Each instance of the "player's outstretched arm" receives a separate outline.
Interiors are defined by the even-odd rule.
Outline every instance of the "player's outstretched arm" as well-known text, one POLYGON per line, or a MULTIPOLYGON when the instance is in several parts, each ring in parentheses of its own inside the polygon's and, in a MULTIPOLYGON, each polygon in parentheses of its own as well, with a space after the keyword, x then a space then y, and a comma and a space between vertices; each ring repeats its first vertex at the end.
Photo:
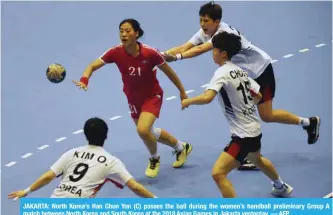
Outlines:
POLYGON ((184 99, 182 102, 182 109, 184 109, 190 106, 191 105, 201 105, 210 103, 215 97, 217 93, 216 91, 212 90, 206 90, 204 93, 198 96, 192 98, 184 99))
POLYGON ((24 190, 15 191, 9 194, 8 197, 9 199, 14 198, 14 200, 27 196, 29 193, 37 190, 48 184, 55 178, 56 178, 56 174, 51 170, 50 170, 45 173, 32 184, 31 186, 24 190))
POLYGON ((172 48, 164 52, 165 53, 169 53, 173 55, 177 55, 176 54, 184 52, 194 47, 194 45, 192 43, 188 42, 187 42, 182 45, 175 47, 172 48))
POLYGON ((167 61, 169 62, 174 61, 191 58, 198 56, 207 52, 213 49, 213 47, 212 43, 208 42, 205 43, 194 47, 184 52, 176 53, 178 54, 174 55, 166 53, 164 54, 167 61))
POLYGON ((105 64, 102 60, 98 58, 99 59, 97 59, 87 66, 83 73, 82 77, 81 77, 80 81, 77 81, 73 80, 73 83, 77 86, 82 89, 87 90, 88 83, 91 76, 93 72, 104 66, 105 64))
POLYGON ((126 184, 127 187, 133 192, 137 195, 144 198, 157 198, 154 195, 141 184, 136 181, 135 179, 131 178, 126 184))
POLYGON ((182 58, 180 59, 185 59, 195 57, 207 52, 213 49, 213 47, 212 43, 208 42, 207 42, 203 44, 202 44, 191 49, 179 54, 181 56, 177 56, 177 60, 180 57, 182 58))
POLYGON ((165 63, 161 65, 160 64, 159 69, 164 72, 169 79, 173 82, 178 89, 180 93, 181 100, 187 98, 187 94, 186 93, 183 85, 179 78, 172 68, 166 63, 165 63))

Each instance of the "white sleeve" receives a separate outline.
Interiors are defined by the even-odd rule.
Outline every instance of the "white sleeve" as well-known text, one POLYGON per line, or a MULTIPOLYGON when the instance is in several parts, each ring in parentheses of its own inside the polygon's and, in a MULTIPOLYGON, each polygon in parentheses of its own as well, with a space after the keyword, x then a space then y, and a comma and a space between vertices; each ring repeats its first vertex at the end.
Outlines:
POLYGON ((201 38, 201 28, 196 34, 192 36, 188 42, 194 45, 195 46, 197 46, 203 43, 202 39, 201 38))
POLYGON ((117 182, 123 186, 133 177, 128 171, 123 163, 117 158, 115 158, 115 159, 112 163, 111 167, 109 171, 109 175, 107 177, 112 180, 117 182))
POLYGON ((66 165, 69 161, 69 157, 70 159, 72 152, 71 154, 72 150, 70 150, 66 152, 49 168, 55 173, 56 177, 57 176, 61 175, 65 169, 66 165))
POLYGON ((228 82, 228 76, 225 75, 225 74, 221 68, 217 70, 214 75, 210 82, 210 83, 206 88, 206 90, 213 90, 217 92, 219 92, 223 86, 226 86, 228 82))
POLYGON ((253 78, 248 77, 248 78, 250 82, 250 91, 256 94, 258 94, 260 90, 260 86, 257 82, 252 79, 253 78))

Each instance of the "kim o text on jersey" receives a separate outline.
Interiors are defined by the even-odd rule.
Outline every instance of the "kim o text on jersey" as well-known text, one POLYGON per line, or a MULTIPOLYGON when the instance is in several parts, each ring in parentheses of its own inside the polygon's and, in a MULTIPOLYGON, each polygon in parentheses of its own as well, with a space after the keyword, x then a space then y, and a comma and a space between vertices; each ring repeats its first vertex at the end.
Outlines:
MULTIPOLYGON (((95 156, 95 154, 94 153, 84 152, 80 155, 78 151, 75 151, 74 155, 73 156, 73 157, 78 158, 92 160, 95 156)), ((98 158, 97 156, 97 161, 100 163, 105 163, 107 159, 105 156, 99 156, 98 158)))

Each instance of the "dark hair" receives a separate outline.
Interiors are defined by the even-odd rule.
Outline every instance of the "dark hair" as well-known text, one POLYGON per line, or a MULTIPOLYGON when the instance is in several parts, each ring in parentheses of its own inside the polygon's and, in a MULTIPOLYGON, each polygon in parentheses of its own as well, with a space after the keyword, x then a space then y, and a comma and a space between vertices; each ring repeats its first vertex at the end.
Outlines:
POLYGON ((206 15, 210 17, 213 21, 220 20, 222 19, 222 8, 219 4, 215 4, 212 0, 212 2, 207 3, 201 6, 199 12, 199 16, 206 16, 206 15))
POLYGON ((226 51, 229 59, 230 59, 240 51, 241 49, 242 43, 241 45, 241 40, 240 36, 237 36, 237 35, 225 32, 221 32, 214 36, 212 40, 213 46, 221 51, 226 51))
POLYGON ((144 32, 140 25, 140 24, 137 20, 133 19, 126 19, 122 21, 119 25, 119 30, 121 27, 121 25, 125 24, 123 23, 127 23, 131 24, 131 25, 135 32, 138 32, 139 34, 137 38, 137 39, 141 37, 142 35, 143 37, 144 32))
POLYGON ((84 127, 84 133, 89 143, 89 145, 102 146, 103 146, 106 139, 107 139, 108 127, 106 123, 106 122, 99 118, 95 117, 93 118, 91 118, 86 121, 84 127))

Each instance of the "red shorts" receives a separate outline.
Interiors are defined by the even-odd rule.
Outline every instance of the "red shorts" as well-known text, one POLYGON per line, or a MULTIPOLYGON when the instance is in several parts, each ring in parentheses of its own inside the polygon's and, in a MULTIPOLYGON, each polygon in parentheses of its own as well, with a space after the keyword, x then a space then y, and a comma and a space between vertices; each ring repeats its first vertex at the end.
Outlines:
POLYGON ((143 112, 147 112, 151 113, 158 118, 159 118, 160 112, 162 106, 163 100, 163 94, 158 94, 147 98, 141 102, 134 102, 128 101, 129 105, 130 112, 133 119, 138 119, 142 111, 143 112))

